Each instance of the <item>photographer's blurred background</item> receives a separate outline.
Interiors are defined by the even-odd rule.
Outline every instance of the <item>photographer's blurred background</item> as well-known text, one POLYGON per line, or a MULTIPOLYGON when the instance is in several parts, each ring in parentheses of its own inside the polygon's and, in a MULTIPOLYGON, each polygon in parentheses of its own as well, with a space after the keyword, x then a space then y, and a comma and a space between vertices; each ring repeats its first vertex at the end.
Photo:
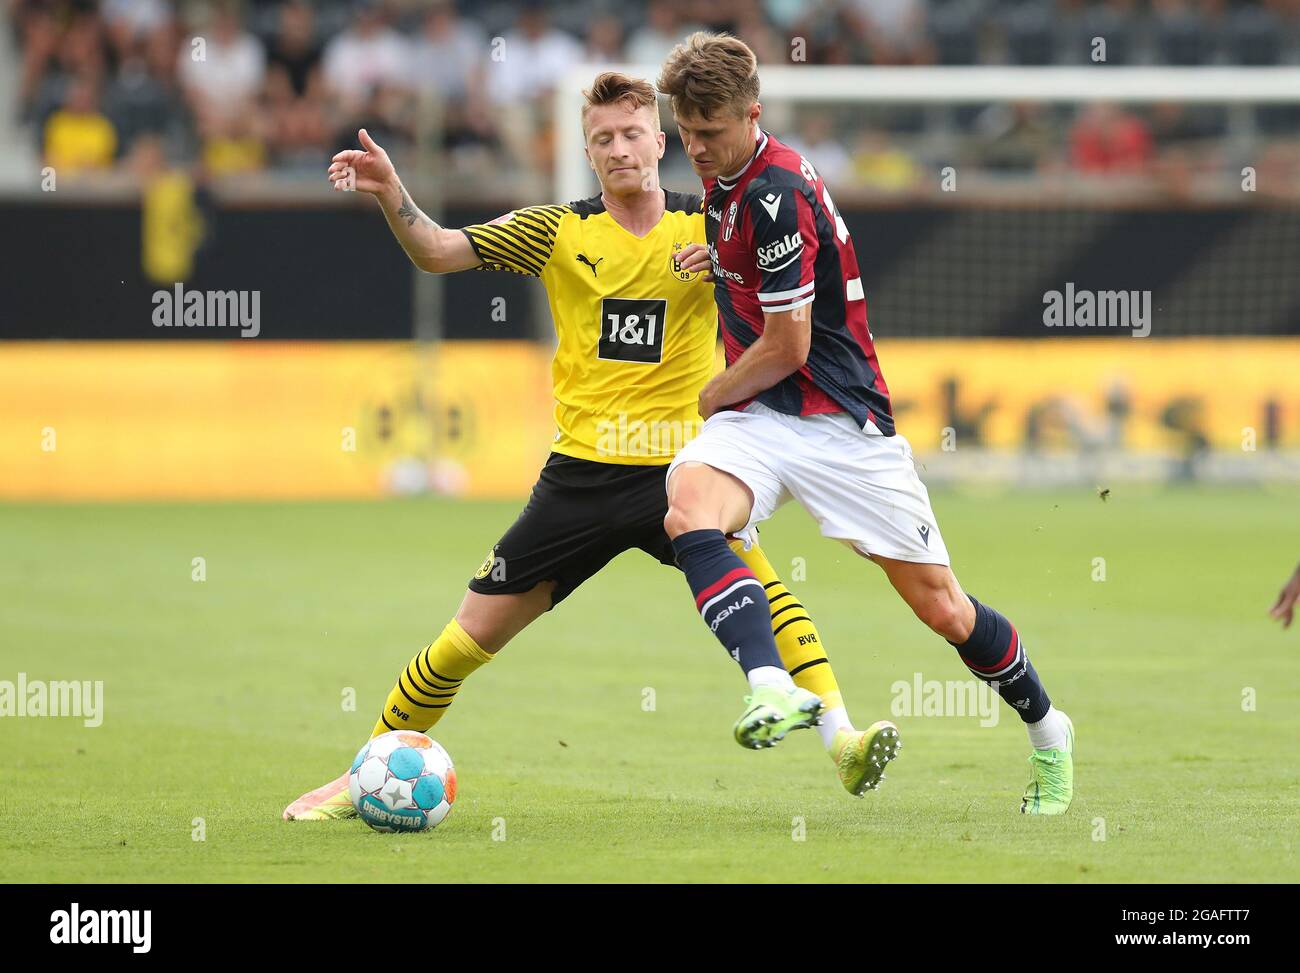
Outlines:
MULTIPOLYGON (((716 0, 709 2, 374 0, 175 2, 160 0, 0 0, 0 208, 4 272, 0 278, 0 497, 372 496, 396 490, 510 495, 526 490, 549 443, 549 320, 536 283, 499 273, 433 279, 413 272, 369 198, 330 193, 324 168, 362 125, 389 151, 419 204, 451 227, 492 218, 522 204, 553 201, 575 173, 561 150, 574 129, 555 109, 578 64, 635 64, 651 79, 669 49, 694 28, 728 29, 749 42, 764 67, 977 67, 990 77, 1025 78, 1006 69, 1158 69, 1202 69, 1224 79, 1222 101, 1039 99, 1037 88, 1012 86, 988 102, 765 97, 765 125, 814 160, 855 238, 872 322, 902 425, 934 480, 1089 484, 1109 479, 1295 481, 1300 462, 1300 0, 716 0), (1151 292, 1150 337, 1134 338, 1140 327, 1064 331, 1044 326, 1044 295, 1067 288, 1151 292), (157 321, 157 294, 183 291, 258 293, 258 328, 164 327, 157 321), (1269 98, 1233 98, 1239 70, 1284 72, 1269 98)), ((695 190, 665 105, 664 186, 695 190)))

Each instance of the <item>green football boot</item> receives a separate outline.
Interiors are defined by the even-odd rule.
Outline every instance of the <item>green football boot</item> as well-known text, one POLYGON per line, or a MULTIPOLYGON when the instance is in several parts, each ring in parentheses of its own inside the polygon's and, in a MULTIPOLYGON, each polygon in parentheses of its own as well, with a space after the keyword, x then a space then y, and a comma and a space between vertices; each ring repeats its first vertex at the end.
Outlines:
POLYGON ((868 790, 875 790, 885 778, 885 768, 890 761, 896 758, 902 745, 897 727, 891 722, 882 719, 863 731, 841 729, 835 735, 831 749, 832 758, 835 762, 840 781, 850 794, 861 798, 868 790))
POLYGON ((772 686, 759 686, 744 698, 747 708, 734 726, 734 735, 737 742, 744 747, 755 749, 774 746, 792 730, 809 727, 819 723, 823 707, 820 697, 798 686, 788 690, 772 686))
POLYGON ((1029 759, 1032 777, 1022 797, 1021 812, 1025 814, 1044 815, 1063 815, 1071 804, 1073 793, 1073 756, 1075 737, 1072 721, 1062 712, 1067 727, 1067 741, 1065 749, 1034 750, 1029 759))

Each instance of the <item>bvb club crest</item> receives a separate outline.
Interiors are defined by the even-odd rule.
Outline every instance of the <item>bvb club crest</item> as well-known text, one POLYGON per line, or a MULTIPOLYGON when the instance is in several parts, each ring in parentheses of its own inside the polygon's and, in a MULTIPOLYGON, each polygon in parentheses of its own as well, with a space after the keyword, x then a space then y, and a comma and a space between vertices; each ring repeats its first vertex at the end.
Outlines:
POLYGON ((496 561, 496 547, 494 546, 489 552, 478 570, 474 576, 475 580, 482 580, 486 578, 491 574, 496 561))
POLYGON ((673 251, 670 259, 671 271, 679 280, 688 282, 696 280, 700 276, 699 272, 688 272, 683 269, 678 259, 678 255, 686 245, 682 243, 678 242, 673 244, 673 251))

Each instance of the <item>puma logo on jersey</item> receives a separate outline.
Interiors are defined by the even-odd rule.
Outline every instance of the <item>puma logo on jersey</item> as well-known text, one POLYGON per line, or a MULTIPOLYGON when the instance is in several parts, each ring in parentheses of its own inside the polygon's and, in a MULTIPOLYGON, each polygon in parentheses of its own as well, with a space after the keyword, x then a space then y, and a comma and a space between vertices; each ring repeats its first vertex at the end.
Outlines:
POLYGON ((770 191, 766 196, 758 200, 760 204, 774 222, 780 206, 782 197, 770 191))
POLYGON ((577 261, 587 266, 592 270, 594 278, 598 277, 597 268, 597 264, 603 261, 603 257, 598 257, 594 263, 585 254, 579 253, 576 256, 577 261))

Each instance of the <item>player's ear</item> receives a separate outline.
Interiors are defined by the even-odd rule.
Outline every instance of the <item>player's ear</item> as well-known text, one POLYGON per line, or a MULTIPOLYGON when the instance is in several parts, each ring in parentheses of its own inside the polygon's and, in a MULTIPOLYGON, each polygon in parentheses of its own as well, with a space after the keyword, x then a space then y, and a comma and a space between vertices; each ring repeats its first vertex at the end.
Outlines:
POLYGON ((591 159, 589 151, 586 145, 584 143, 584 155, 588 162, 590 168, 595 171, 596 167, 593 160, 591 159))
POLYGON ((656 133, 657 147, 657 158, 662 159, 666 150, 666 133, 659 131, 656 133))
POLYGON ((748 114, 749 118, 752 123, 757 124, 762 113, 762 106, 761 102, 755 102, 751 107, 748 114))

